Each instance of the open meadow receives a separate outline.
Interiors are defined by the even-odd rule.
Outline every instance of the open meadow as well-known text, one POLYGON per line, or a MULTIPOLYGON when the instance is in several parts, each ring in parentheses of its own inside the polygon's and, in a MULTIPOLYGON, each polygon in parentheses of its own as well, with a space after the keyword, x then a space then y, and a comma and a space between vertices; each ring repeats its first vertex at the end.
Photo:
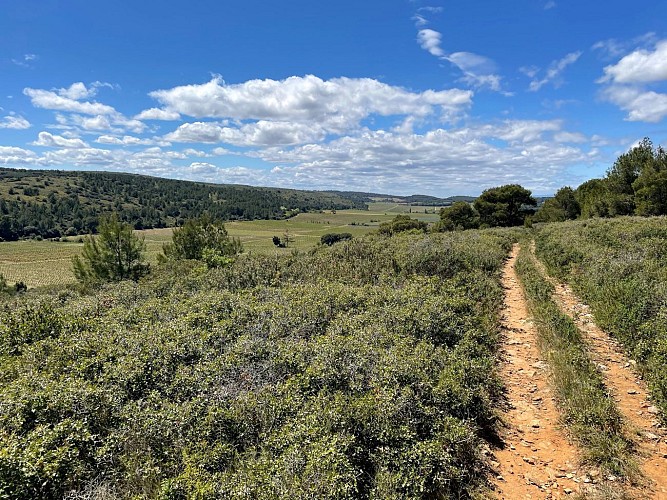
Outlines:
MULTIPOLYGON (((377 229, 380 223, 388 221, 400 213, 409 213, 414 218, 432 223, 439 219, 439 207, 418 207, 395 203, 371 203, 368 211, 354 210, 327 211, 311 213, 302 213, 285 220, 264 220, 229 222, 224 225, 231 236, 240 239, 247 253, 279 255, 291 253, 295 249, 303 251, 316 246, 323 234, 347 232, 356 237, 377 229), (292 241, 287 248, 277 248, 272 241, 273 236, 283 237, 287 233, 292 241)), ((69 241, 29 240, 10 242, 0 242, 0 272, 10 284, 21 281, 31 288, 52 285, 63 285, 75 282, 71 262, 73 257, 80 254, 83 247, 79 237, 69 237, 69 241)), ((157 263, 157 256, 161 253, 163 244, 171 240, 172 228, 136 231, 145 238, 147 261, 152 264, 157 263)))

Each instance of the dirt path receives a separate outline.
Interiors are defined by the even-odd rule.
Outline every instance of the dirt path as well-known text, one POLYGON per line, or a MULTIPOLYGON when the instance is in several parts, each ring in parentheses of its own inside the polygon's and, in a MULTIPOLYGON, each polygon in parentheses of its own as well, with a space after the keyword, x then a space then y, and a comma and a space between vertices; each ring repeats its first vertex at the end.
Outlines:
MULTIPOLYGON (((588 306, 579 299, 569 286, 549 278, 555 288, 555 299, 562 311, 572 317, 590 347, 591 356, 603 375, 607 386, 613 395, 619 409, 630 427, 628 435, 633 437, 637 444, 643 473, 650 480, 649 491, 643 493, 651 498, 667 499, 667 429, 661 427, 657 417, 658 409, 651 404, 646 385, 633 368, 634 363, 625 356, 619 344, 596 325, 588 306)), ((537 262, 545 276, 548 276, 542 264, 537 262)), ((637 492, 641 497, 643 492, 637 492)))
POLYGON ((504 337, 500 372, 506 387, 509 410, 505 415, 505 425, 501 432, 502 445, 500 449, 494 450, 495 459, 492 463, 496 474, 494 489, 496 497, 500 499, 548 499, 564 497, 581 489, 582 484, 590 480, 577 470, 577 450, 568 440, 558 425, 559 416, 547 383, 546 365, 540 359, 536 343, 536 330, 528 318, 527 304, 514 267, 518 250, 516 245, 504 268, 502 283, 505 290, 505 304, 502 318, 504 337))

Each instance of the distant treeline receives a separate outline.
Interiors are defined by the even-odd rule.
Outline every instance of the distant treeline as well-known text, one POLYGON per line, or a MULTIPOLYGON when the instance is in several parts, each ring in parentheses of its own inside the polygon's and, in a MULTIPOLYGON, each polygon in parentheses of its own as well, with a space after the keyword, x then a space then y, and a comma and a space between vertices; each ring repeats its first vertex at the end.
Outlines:
POLYGON ((303 211, 355 209, 367 209, 366 200, 363 196, 349 197, 339 193, 295 190, 234 185, 217 185, 120 173, 51 171, 43 170, 19 170, 0 168, 0 241, 35 237, 52 238, 96 232, 100 216, 115 212, 121 220, 131 224, 137 229, 157 228, 179 226, 186 220, 208 213, 212 218, 227 220, 282 219, 303 211))
POLYGON ((667 151, 661 146, 655 148, 649 138, 645 138, 628 152, 620 155, 603 179, 592 179, 582 184, 574 190, 569 187, 563 187, 556 193, 554 198, 548 199, 532 219, 536 222, 556 222, 580 218, 585 219, 596 217, 613 217, 625 215, 654 216, 667 214, 667 151))

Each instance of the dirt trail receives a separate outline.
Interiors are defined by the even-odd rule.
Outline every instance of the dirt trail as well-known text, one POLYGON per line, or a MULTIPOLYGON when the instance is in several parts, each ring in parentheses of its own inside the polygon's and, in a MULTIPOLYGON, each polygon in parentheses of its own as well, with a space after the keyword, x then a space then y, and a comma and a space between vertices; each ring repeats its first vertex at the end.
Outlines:
POLYGON ((493 488, 497 499, 545 499, 560 498, 579 491, 582 483, 590 481, 577 467, 577 452, 558 425, 559 416, 547 383, 546 365, 539 357, 535 328, 528 318, 527 304, 514 267, 518 250, 516 245, 504 268, 502 283, 505 290, 505 304, 502 318, 504 337, 500 372, 506 387, 509 410, 505 415, 505 425, 501 430, 502 448, 494 451, 495 459, 492 463, 497 477, 493 488))
MULTIPOLYGON (((579 299, 569 286, 549 277, 555 288, 555 299, 562 311, 570 316, 581 331, 590 348, 591 356, 603 375, 605 382, 630 428, 628 434, 637 442, 643 474, 651 481, 649 494, 650 498, 667 499, 667 430, 660 425, 657 417, 658 409, 651 404, 645 382, 638 375, 634 369, 634 363, 625 356, 619 344, 596 325, 588 306, 579 299)), ((537 260, 542 273, 548 277, 544 266, 537 260)))

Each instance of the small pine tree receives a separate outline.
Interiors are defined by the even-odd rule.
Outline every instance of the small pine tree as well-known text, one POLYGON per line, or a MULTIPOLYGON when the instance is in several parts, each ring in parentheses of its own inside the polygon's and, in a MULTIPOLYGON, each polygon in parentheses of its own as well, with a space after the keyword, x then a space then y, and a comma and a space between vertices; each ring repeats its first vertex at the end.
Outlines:
POLYGON ((81 257, 77 256, 73 257, 73 268, 76 279, 84 284, 91 284, 129 279, 136 280, 148 273, 150 267, 144 261, 145 243, 143 239, 136 236, 131 225, 120 221, 116 213, 109 217, 100 218, 98 237, 90 235, 85 238, 83 252, 81 257))

